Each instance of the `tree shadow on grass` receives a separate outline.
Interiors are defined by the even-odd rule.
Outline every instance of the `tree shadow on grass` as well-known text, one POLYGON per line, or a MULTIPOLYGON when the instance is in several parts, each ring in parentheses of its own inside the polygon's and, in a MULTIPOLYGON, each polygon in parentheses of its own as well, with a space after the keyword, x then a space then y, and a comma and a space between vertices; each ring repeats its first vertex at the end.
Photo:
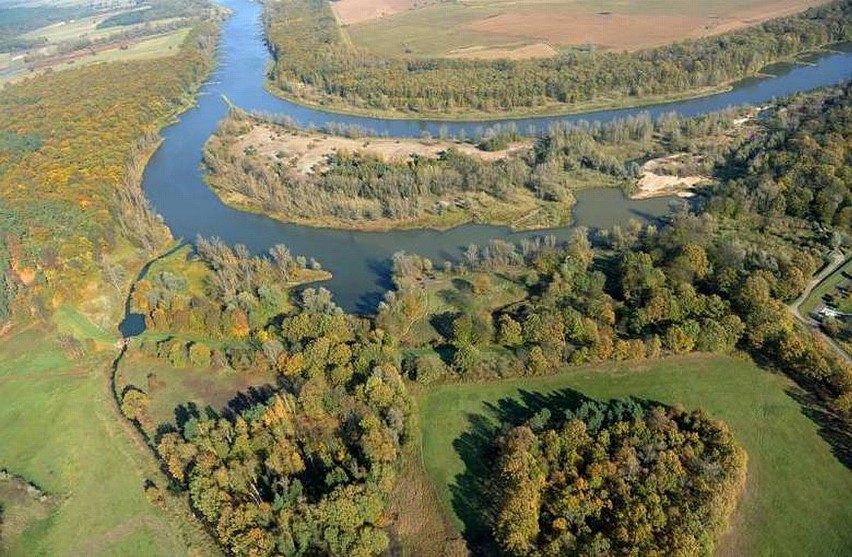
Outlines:
POLYGON ((228 403, 226 408, 222 411, 222 415, 229 419, 234 419, 239 415, 249 410, 259 404, 264 404, 268 402, 276 392, 276 389, 270 385, 250 386, 246 391, 237 392, 228 403))
POLYGON ((453 443, 453 447, 464 463, 464 472, 456 476, 454 483, 450 486, 452 506, 456 514, 464 524, 464 536, 472 554, 479 556, 498 555, 491 528, 494 520, 498 494, 492 480, 498 455, 494 445, 495 438, 502 432, 512 427, 525 423, 545 408, 549 409, 554 418, 568 410, 575 410, 590 399, 577 391, 568 388, 547 393, 520 391, 519 397, 507 397, 495 403, 486 403, 481 414, 470 414, 466 416, 469 426, 453 443))
POLYGON ((848 468, 852 470, 852 433, 844 420, 826 409, 825 404, 820 401, 813 395, 808 392, 798 388, 789 388, 786 393, 800 405, 801 411, 819 427, 818 433, 829 445, 836 458, 848 468))

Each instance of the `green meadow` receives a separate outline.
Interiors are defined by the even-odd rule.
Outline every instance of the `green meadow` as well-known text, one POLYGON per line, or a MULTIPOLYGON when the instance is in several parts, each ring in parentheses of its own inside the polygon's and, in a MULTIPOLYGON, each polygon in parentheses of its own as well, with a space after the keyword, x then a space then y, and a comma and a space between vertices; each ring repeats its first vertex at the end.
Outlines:
POLYGON ((424 465, 441 501, 458 528, 473 536, 481 526, 481 513, 469 491, 472 471, 488 464, 479 461, 469 448, 473 424, 486 420, 493 421, 496 412, 532 402, 544 395, 566 400, 585 397, 603 400, 624 397, 633 397, 706 410, 711 416, 726 421, 748 454, 748 481, 728 534, 721 542, 719 553, 737 555, 844 555, 852 545, 852 505, 847 501, 852 490, 852 472, 833 454, 831 445, 820 435, 819 426, 806 416, 801 405, 789 395, 797 388, 787 379, 756 367, 753 363, 729 357, 698 355, 651 362, 610 364, 583 368, 557 376, 516 379, 484 384, 444 385, 427 392, 419 399, 419 417, 424 465))

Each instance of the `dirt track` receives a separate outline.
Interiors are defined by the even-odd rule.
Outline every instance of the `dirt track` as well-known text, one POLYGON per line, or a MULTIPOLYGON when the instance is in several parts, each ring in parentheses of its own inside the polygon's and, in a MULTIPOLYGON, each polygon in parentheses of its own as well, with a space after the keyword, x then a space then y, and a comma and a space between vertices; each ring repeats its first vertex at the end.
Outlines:
POLYGON ((791 304, 789 308, 794 317, 802 324, 810 329, 827 344, 842 358, 848 363, 852 363, 852 359, 848 353, 837 343, 822 331, 820 323, 809 316, 805 316, 801 314, 801 305, 810 295, 815 288, 833 273, 847 262, 847 259, 842 252, 835 251, 832 256, 832 262, 828 265, 819 273, 811 279, 802 295, 791 304))

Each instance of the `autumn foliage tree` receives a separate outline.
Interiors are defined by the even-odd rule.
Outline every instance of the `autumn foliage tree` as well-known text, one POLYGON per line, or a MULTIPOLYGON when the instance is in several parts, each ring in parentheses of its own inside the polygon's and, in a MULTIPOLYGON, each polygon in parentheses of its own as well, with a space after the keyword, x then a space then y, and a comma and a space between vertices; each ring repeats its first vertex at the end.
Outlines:
POLYGON ((724 530, 745 480, 746 458, 725 424, 711 420, 703 412, 656 406, 646 407, 632 400, 607 403, 587 402, 575 411, 568 411, 564 418, 513 427, 497 440, 499 456, 495 470, 494 485, 497 495, 493 532, 502 554, 516 556, 601 555, 699 555, 711 553, 715 541, 724 530))

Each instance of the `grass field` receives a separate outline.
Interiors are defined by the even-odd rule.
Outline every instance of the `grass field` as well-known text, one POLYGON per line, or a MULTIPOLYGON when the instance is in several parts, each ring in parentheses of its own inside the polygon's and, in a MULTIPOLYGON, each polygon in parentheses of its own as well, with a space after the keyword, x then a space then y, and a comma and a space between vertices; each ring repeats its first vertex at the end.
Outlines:
MULTIPOLYGON (((21 35, 22 38, 36 39, 43 38, 50 44, 85 39, 97 40, 124 32, 128 30, 141 28, 145 24, 97 29, 97 25, 109 17, 121 13, 126 13, 134 10, 118 10, 99 14, 88 17, 70 21, 57 23, 33 30, 21 35)), ((171 20, 162 20, 157 23, 163 23, 171 20)))
POLYGON ((137 353, 129 355, 122 361, 116 381, 118 391, 129 385, 142 389, 150 396, 150 402, 147 411, 151 424, 155 427, 162 424, 174 423, 176 419, 175 411, 179 406, 188 407, 193 404, 200 412, 208 407, 218 412, 229 406, 231 402, 237 403, 242 395, 249 396, 253 388, 276 384, 276 377, 272 374, 241 372, 228 369, 220 369, 189 367, 185 369, 177 369, 164 360, 153 357, 146 357, 137 353))
MULTIPOLYGON (((18 536, 4 540, 3 555, 164 555, 215 554, 216 550, 195 522, 182 502, 170 498, 168 510, 157 509, 147 500, 142 486, 147 478, 165 486, 156 461, 146 446, 137 439, 114 405, 109 386, 110 365, 114 354, 112 350, 91 351, 78 360, 71 360, 57 342, 53 332, 38 328, 31 328, 7 334, 0 342, 0 429, 3 433, 0 449, 0 467, 33 483, 59 501, 47 514, 38 509, 28 511, 26 526, 18 536)), ((93 324, 83 324, 79 315, 60 314, 59 321, 74 323, 67 332, 97 331, 93 324)))
POLYGON ((826 0, 712 0, 698 3, 693 0, 648 0, 644 1, 602 0, 462 0, 450 3, 406 0, 342 0, 333 3, 338 19, 353 42, 383 56, 446 56, 472 58, 520 58, 552 55, 563 49, 590 46, 615 51, 643 49, 682 40, 727 32, 774 18, 792 14, 826 2, 826 0))
POLYGON ((9 73, 0 78, 0 84, 7 82, 13 82, 42 72, 49 68, 52 71, 59 71, 77 68, 93 64, 111 62, 121 62, 162 58, 177 54, 181 45, 190 31, 189 26, 156 36, 135 42, 129 43, 122 47, 116 46, 97 51, 93 54, 89 51, 82 51, 59 62, 51 63, 32 72, 23 67, 13 73, 9 73))
POLYGON ((603 400, 617 397, 634 396, 669 404, 682 403, 689 408, 703 408, 716 418, 727 421, 750 458, 747 487, 734 518, 735 528, 721 541, 720 555, 751 555, 830 556, 849 555, 852 550, 852 504, 848 501, 852 488, 852 472, 835 457, 829 444, 819 435, 818 426, 803 414, 803 409, 785 391, 794 388, 788 380, 736 359, 698 355, 642 364, 614 364, 582 369, 555 377, 527 378, 485 384, 445 385, 428 392, 419 398, 419 419, 426 472, 432 480, 443 506, 450 512, 457 528, 476 530, 478 509, 465 509, 466 466, 462 453, 473 466, 477 462, 465 448, 465 436, 476 416, 490 416, 489 406, 510 399, 516 402, 535 398, 534 393, 559 393, 567 397, 582 396, 603 400))

